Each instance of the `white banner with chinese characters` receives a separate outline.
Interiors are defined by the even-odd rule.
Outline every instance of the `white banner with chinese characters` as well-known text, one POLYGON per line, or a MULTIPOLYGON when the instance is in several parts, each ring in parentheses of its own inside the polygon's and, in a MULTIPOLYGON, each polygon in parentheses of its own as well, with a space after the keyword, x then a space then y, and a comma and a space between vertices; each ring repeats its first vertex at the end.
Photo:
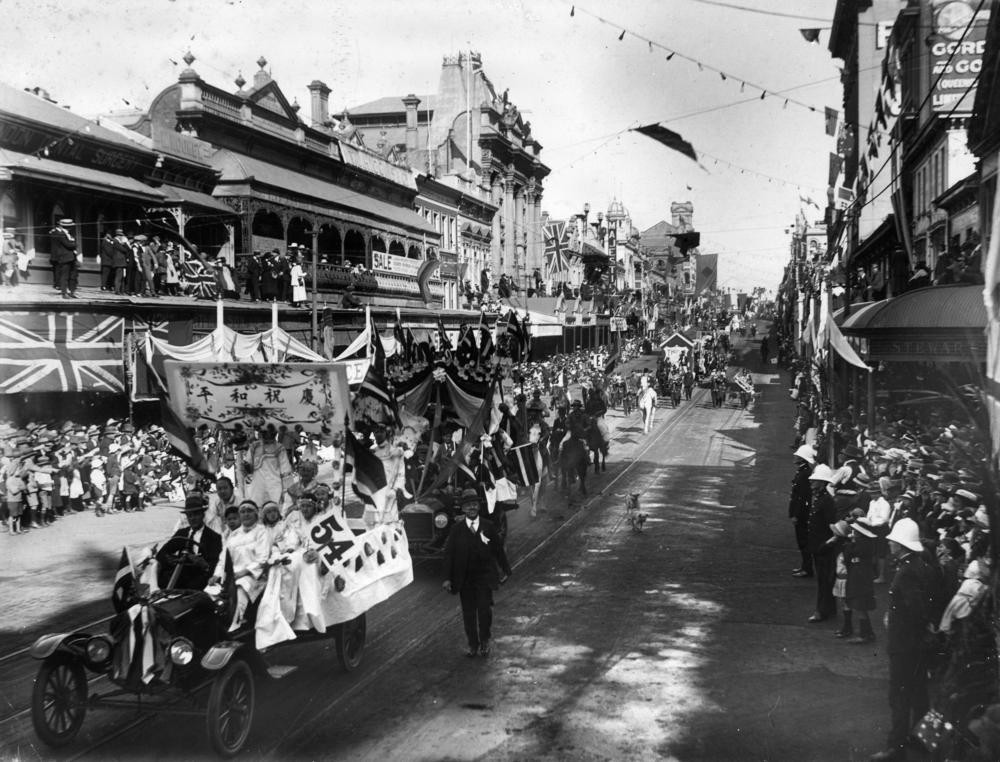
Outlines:
POLYGON ((342 430, 346 414, 350 411, 347 370, 340 364, 302 363, 267 364, 263 363, 235 363, 187 362, 168 360, 164 362, 169 390, 171 407, 186 425, 194 427, 204 424, 230 429, 259 427, 270 423, 292 429, 297 425, 307 432, 327 434, 342 430))

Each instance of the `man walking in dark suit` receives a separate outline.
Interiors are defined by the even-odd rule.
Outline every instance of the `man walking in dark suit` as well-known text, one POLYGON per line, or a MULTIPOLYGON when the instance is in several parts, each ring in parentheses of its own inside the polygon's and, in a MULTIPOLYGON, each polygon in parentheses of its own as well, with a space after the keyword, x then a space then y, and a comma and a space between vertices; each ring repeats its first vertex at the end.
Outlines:
POLYGON ((445 570, 448 578, 442 583, 445 590, 460 597, 464 626, 469 645, 466 655, 472 657, 477 655, 488 656, 491 650, 490 641, 491 637, 493 593, 510 576, 511 570, 501 540, 493 523, 480 517, 480 497, 474 489, 464 490, 459 499, 464 518, 456 522, 449 534, 445 549, 445 570))
POLYGON ((78 255, 76 242, 68 228, 74 224, 70 218, 59 219, 58 225, 50 233, 50 239, 52 244, 51 259, 54 269, 56 287, 60 290, 64 299, 77 298, 75 291, 77 286, 77 261, 78 255))
POLYGON ((183 563, 180 567, 174 585, 176 589, 203 590, 215 569, 222 551, 222 539, 219 534, 206 526, 204 521, 207 506, 203 497, 193 493, 187 496, 183 510, 189 525, 177 530, 158 552, 157 559, 161 566, 160 581, 161 586, 166 586, 174 572, 176 566, 168 560, 168 556, 181 554, 183 563))

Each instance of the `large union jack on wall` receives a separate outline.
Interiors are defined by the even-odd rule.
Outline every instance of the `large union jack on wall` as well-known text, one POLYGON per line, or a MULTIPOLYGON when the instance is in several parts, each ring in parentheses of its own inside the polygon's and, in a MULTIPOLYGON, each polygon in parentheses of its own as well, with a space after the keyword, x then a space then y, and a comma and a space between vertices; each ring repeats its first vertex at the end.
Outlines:
POLYGON ((124 392, 122 344, 125 318, 96 314, 53 312, 8 312, 0 315, 0 393, 72 391, 124 392))
POLYGON ((571 250, 573 236, 571 227, 564 221, 552 221, 544 226, 543 233, 545 241, 546 271, 546 277, 551 278, 564 277, 568 274, 571 264, 571 259, 575 252, 571 250))

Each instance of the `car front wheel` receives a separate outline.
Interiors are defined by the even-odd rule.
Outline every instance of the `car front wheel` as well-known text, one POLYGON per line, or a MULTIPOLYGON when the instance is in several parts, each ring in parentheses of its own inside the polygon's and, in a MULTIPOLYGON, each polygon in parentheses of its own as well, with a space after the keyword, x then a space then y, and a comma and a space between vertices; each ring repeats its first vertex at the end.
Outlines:
POLYGON ((82 725, 86 714, 88 689, 84 668, 67 654, 58 653, 43 661, 34 684, 32 700, 32 722, 37 735, 46 744, 53 747, 64 746, 72 742, 82 725))
POLYGON ((344 671, 349 672, 354 671, 361 663, 366 637, 366 615, 363 613, 354 619, 340 624, 336 637, 336 648, 338 659, 344 671))
POLYGON ((252 725, 255 702, 255 690, 254 677, 248 664, 243 659, 235 658, 221 672, 212 683, 207 710, 207 730, 213 748, 220 756, 231 757, 238 753, 246 742, 252 725))

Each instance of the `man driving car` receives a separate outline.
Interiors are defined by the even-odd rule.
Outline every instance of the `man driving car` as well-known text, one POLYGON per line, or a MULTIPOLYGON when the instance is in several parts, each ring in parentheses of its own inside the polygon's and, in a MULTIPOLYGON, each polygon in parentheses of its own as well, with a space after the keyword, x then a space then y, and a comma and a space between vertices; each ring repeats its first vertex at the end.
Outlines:
POLYGON ((177 576, 172 588, 195 590, 203 590, 217 564, 222 551, 222 540, 220 535, 205 524, 206 504, 204 497, 199 493, 192 493, 187 496, 183 510, 189 526, 178 529, 157 553, 157 560, 160 566, 160 586, 166 587, 176 570, 177 576))

